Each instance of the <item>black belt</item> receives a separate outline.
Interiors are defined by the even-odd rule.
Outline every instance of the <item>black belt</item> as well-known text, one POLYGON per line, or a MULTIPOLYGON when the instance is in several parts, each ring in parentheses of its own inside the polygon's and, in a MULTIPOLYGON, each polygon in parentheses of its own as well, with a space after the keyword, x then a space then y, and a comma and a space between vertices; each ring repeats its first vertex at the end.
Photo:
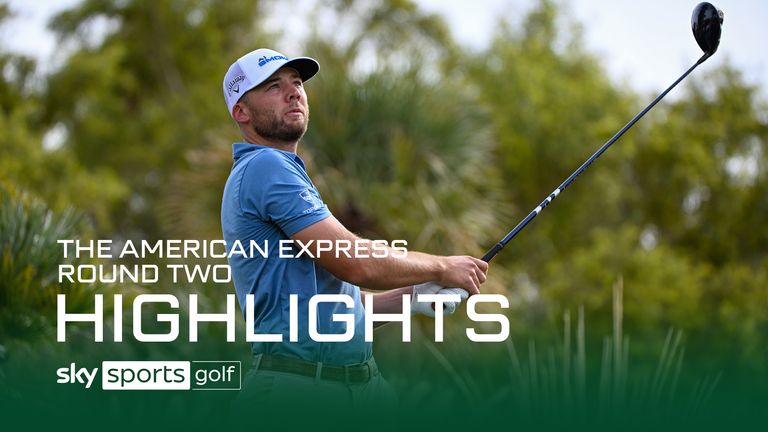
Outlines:
POLYGON ((317 379, 336 381, 347 383, 364 383, 370 381, 372 377, 378 374, 378 368, 373 358, 365 363, 340 366, 322 364, 322 362, 315 363, 289 357, 269 355, 265 354, 256 354, 254 358, 253 365, 255 370, 263 370, 288 373, 310 377, 317 379))

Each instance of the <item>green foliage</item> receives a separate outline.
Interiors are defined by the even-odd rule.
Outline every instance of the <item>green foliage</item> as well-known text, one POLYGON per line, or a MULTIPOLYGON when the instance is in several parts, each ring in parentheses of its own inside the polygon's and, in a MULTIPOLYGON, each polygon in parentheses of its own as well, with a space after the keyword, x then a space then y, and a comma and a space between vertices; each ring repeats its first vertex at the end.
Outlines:
POLYGON ((610 303, 610 294, 603 289, 611 280, 605 277, 606 273, 620 274, 638 287, 627 289, 628 306, 626 312, 630 321, 629 325, 646 334, 661 331, 668 326, 694 328, 704 325, 706 314, 702 313, 702 297, 707 287, 707 280, 712 274, 711 266, 694 263, 687 257, 663 245, 650 249, 643 248, 638 242, 639 234, 635 227, 625 227, 616 232, 601 229, 586 243, 566 258, 549 264, 545 273, 550 276, 544 284, 550 288, 543 294, 547 302, 565 302, 564 307, 572 307, 576 304, 585 304, 591 311, 604 310, 610 303))
POLYGON ((57 240, 79 238, 78 218, 72 210, 59 214, 53 213, 44 203, 27 195, 0 188, 0 341, 24 340, 28 341, 51 338, 51 331, 55 325, 57 294, 67 294, 67 311, 75 313, 92 309, 95 287, 79 283, 72 283, 66 280, 59 282, 59 264, 77 264, 82 261, 71 258, 63 259, 61 246, 57 240))
POLYGON ((766 214, 766 161, 765 143, 768 138, 768 124, 764 121, 768 108, 764 101, 757 100, 757 89, 746 84, 737 71, 726 67, 692 84, 683 98, 664 107, 655 114, 662 122, 663 127, 648 128, 633 150, 631 186, 634 193, 630 204, 640 216, 638 222, 656 227, 662 240, 684 249, 686 253, 719 266, 737 260, 756 266, 764 256, 768 230, 762 222, 766 214))
POLYGON ((431 84, 420 78, 418 69, 402 75, 386 70, 358 79, 352 77, 352 65, 337 64, 344 57, 330 47, 321 47, 321 61, 339 68, 332 79, 322 78, 311 84, 311 100, 316 101, 312 114, 312 127, 305 140, 305 149, 313 163, 313 178, 336 215, 354 230, 370 235, 409 239, 409 247, 417 249, 429 248, 446 253, 459 250, 455 247, 460 244, 465 253, 480 253, 484 244, 490 242, 493 234, 503 229, 491 200, 499 183, 494 180, 490 135, 481 112, 474 107, 469 97, 456 90, 451 82, 431 84), (418 225, 407 222, 416 220, 426 222, 418 225))

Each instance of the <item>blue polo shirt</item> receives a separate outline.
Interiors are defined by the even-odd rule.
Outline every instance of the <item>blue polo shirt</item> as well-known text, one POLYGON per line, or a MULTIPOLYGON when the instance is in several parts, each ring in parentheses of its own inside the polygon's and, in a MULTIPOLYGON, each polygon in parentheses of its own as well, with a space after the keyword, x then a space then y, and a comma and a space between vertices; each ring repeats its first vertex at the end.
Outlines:
POLYGON ((295 357, 308 361, 339 365, 360 363, 369 360, 372 355, 371 343, 364 341, 364 312, 358 287, 337 278, 305 254, 297 258, 280 258, 278 245, 280 241, 331 215, 308 175, 303 161, 296 154, 262 146, 237 142, 233 147, 234 164, 224 189, 221 214, 222 230, 229 252, 236 240, 240 240, 246 251, 252 239, 267 249, 266 259, 257 253, 250 258, 234 253, 229 259, 233 280, 241 309, 245 315, 247 294, 255 294, 254 329, 255 334, 283 334, 283 342, 252 342, 252 352, 295 357), (354 309, 347 308, 343 303, 322 303, 318 304, 317 325, 318 332, 324 334, 337 334, 346 332, 346 323, 332 321, 333 314, 354 314, 355 330, 352 340, 345 342, 316 342, 308 336, 308 304, 311 297, 317 294, 347 294, 355 301, 354 309), (289 342, 289 294, 298 294, 298 342, 289 342))

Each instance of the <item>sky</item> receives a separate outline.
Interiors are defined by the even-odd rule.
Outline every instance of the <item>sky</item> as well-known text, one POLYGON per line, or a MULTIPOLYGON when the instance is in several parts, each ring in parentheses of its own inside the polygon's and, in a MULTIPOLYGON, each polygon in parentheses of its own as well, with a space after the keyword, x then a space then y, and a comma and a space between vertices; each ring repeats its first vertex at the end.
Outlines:
MULTIPOLYGON (((570 17, 582 25, 586 48, 597 56, 616 83, 626 85, 639 92, 658 93, 669 85, 702 55, 691 33, 690 16, 698 1, 678 0, 556 0, 570 17)), ((742 71, 747 82, 761 86, 763 96, 768 94, 768 50, 764 44, 768 39, 768 0, 716 0, 712 3, 724 12, 723 34, 718 52, 697 69, 697 73, 728 63, 742 71)), ((415 0, 424 10, 442 15, 460 43, 471 48, 482 48, 487 46, 499 19, 510 19, 512 23, 518 22, 535 2, 530 0, 415 0)), ((8 4, 17 15, 0 30, 0 45, 5 49, 35 55, 43 68, 56 63, 56 41, 46 29, 46 22, 53 14, 77 4, 79 0, 9 0, 8 4)))

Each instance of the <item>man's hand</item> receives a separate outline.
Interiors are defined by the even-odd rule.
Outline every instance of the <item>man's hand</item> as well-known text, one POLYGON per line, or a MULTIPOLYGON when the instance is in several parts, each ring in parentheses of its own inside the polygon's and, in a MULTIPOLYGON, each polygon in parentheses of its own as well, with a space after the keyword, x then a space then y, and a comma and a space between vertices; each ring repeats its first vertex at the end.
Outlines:
POLYGON ((486 281, 486 274, 488 270, 488 263, 479 259, 469 256, 449 256, 443 258, 443 267, 442 276, 434 282, 443 287, 456 287, 465 289, 470 295, 479 294, 479 286, 486 281))
POLYGON ((442 316, 453 314, 462 300, 466 299, 469 295, 466 290, 459 288, 446 288, 431 281, 426 283, 417 285, 413 287, 413 292, 411 304, 411 313, 415 314, 419 313, 431 317, 436 317, 435 302, 423 301, 417 301, 419 294, 449 294, 458 295, 461 299, 457 302, 450 301, 443 303, 442 312, 442 316))

